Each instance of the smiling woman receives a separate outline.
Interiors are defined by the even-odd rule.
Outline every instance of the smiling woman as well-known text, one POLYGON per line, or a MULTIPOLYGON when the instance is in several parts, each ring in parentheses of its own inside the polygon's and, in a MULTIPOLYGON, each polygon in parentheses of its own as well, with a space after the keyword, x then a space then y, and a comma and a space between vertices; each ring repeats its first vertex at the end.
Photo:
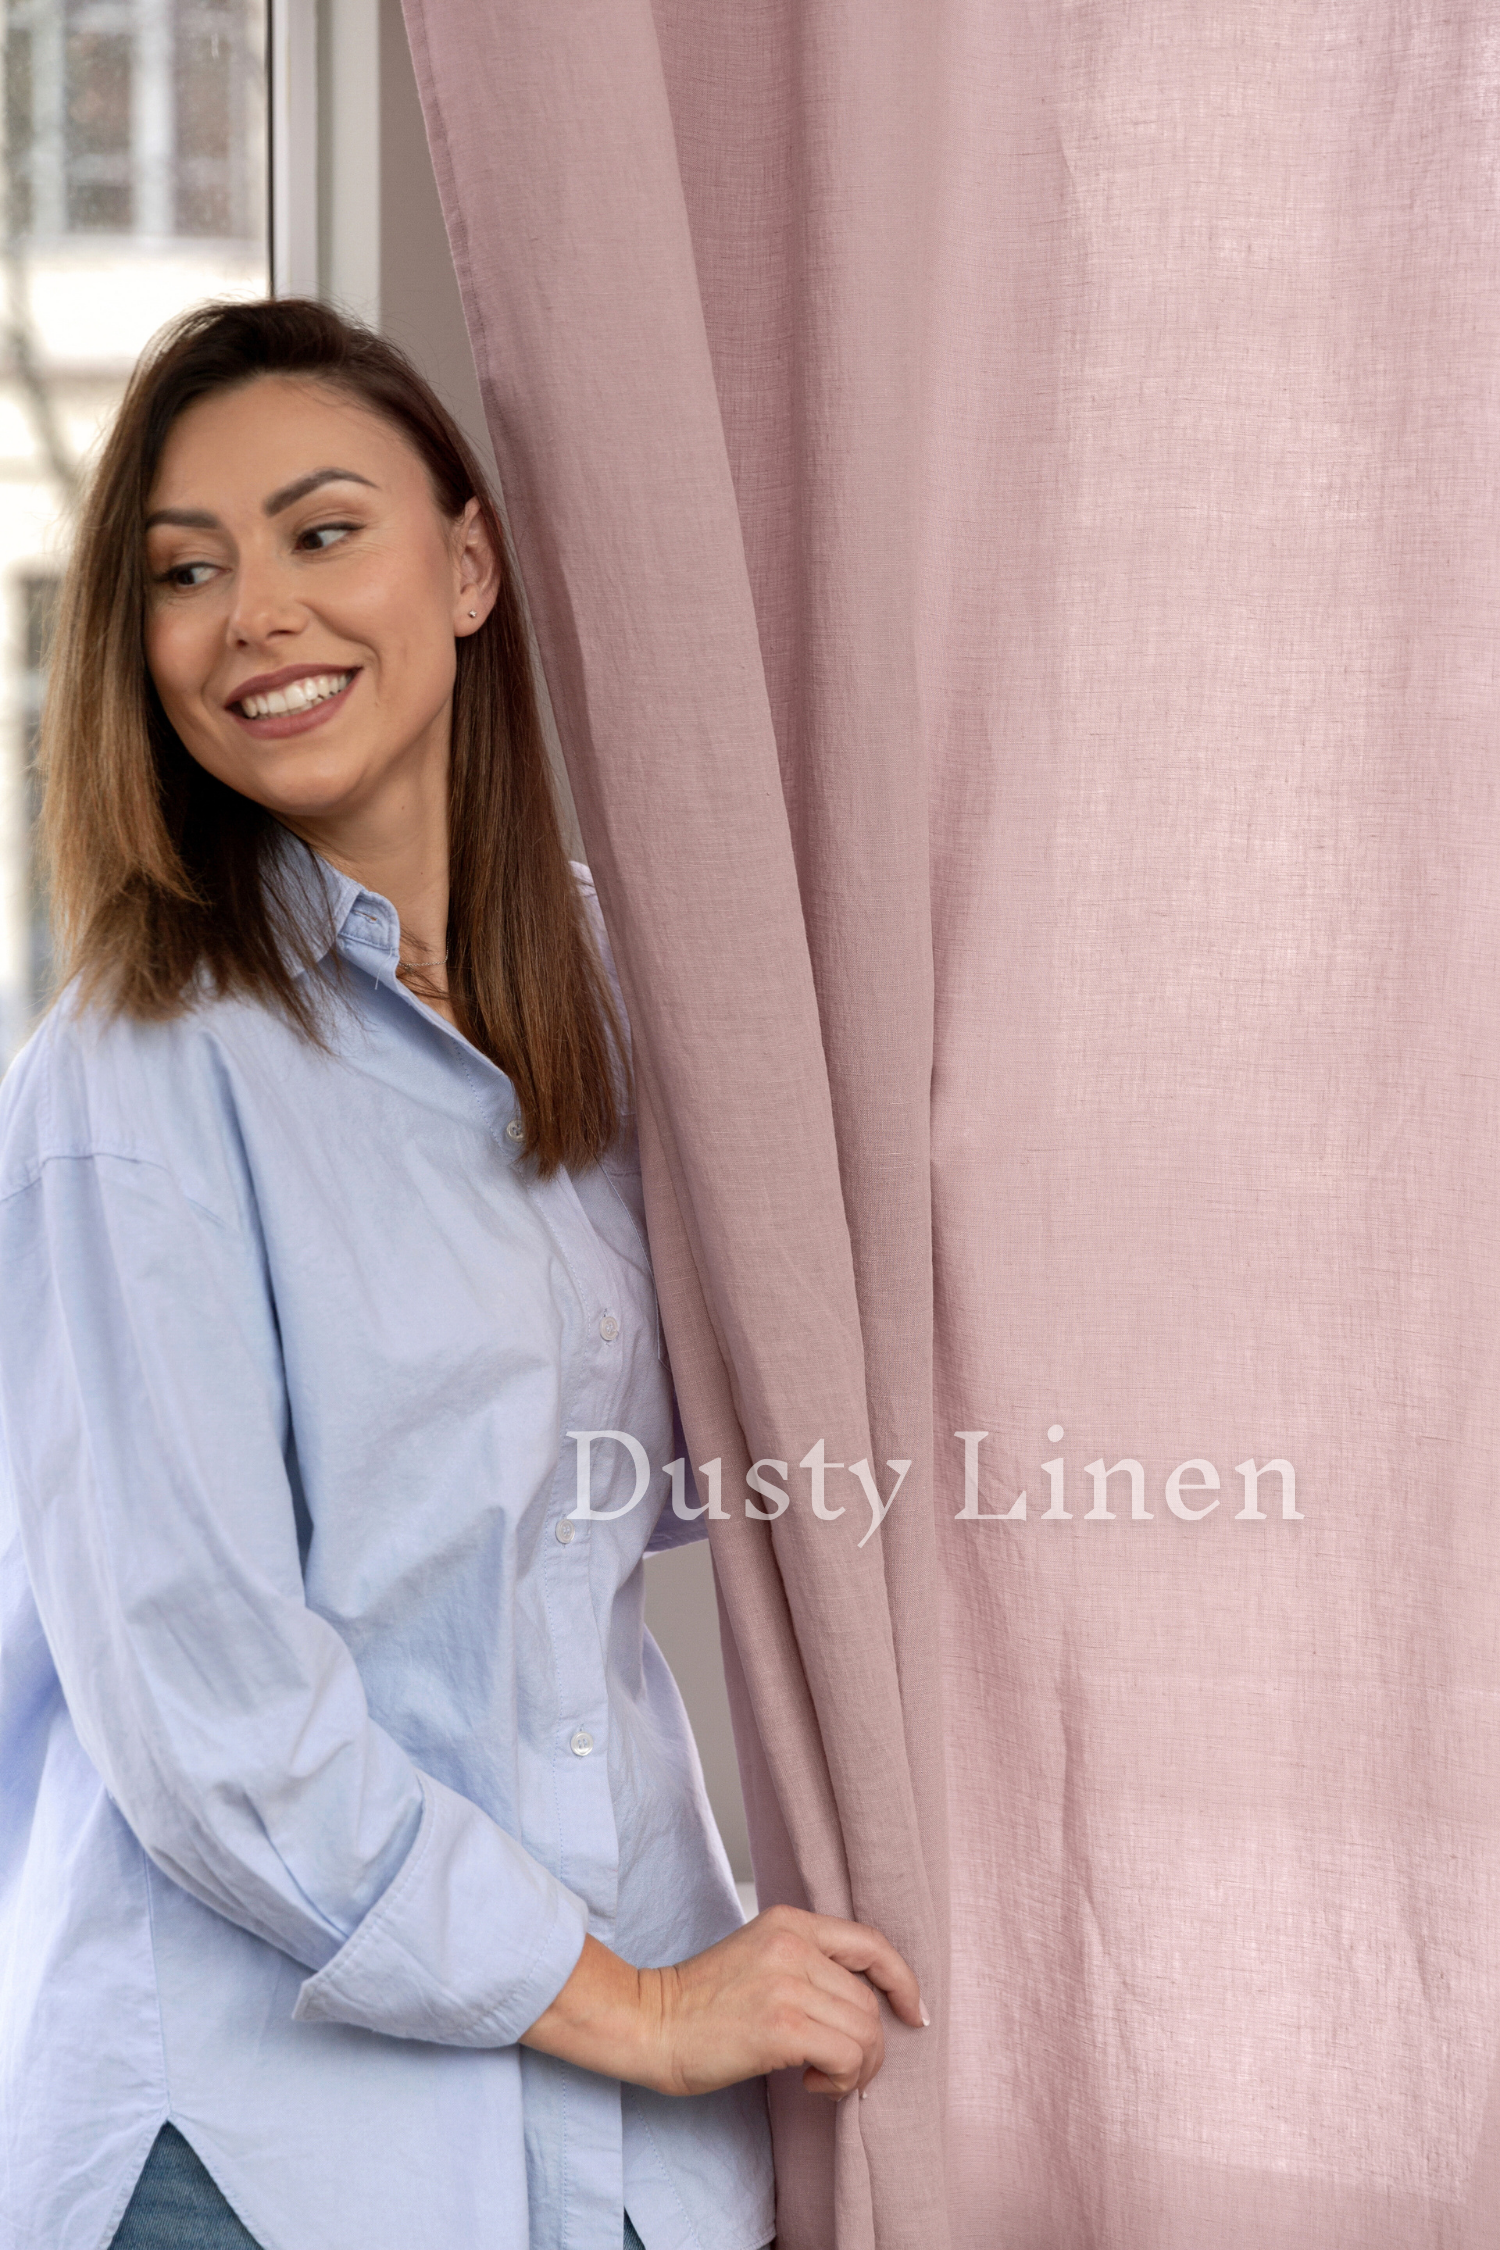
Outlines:
POLYGON ((923 2020, 913 1974, 878 1931, 778 1906, 745 1926, 675 1685, 643 1622, 643 1554, 705 1530, 624 1500, 625 1449, 589 1522, 575 1522, 574 1432, 626 1430, 659 1462, 683 1452, 653 1287, 630 1103, 629 1032, 588 870, 567 865, 552 804, 524 636, 493 501, 442 407, 391 347, 311 303, 208 307, 173 329, 137 373, 83 511, 54 664, 45 816, 73 978, 0 1091, 0 1766, 0 1996, 0 2238, 184 2250, 212 2241, 509 2250, 762 2250, 774 2225, 763 2073, 796 2067, 811 2094, 862 2093, 884 2059, 877 1987, 908 2024, 923 2020))
POLYGON ((198 308, 168 328, 136 369, 88 496, 61 610, 41 760, 46 779, 42 829, 66 969, 138 1017, 170 1016, 197 982, 271 1001, 306 1033, 316 1034, 306 986, 287 955, 284 831, 385 888, 402 921, 404 976, 512 1080, 530 1151, 544 1176, 565 1160, 597 1158, 618 1131, 615 1010, 560 841, 519 604, 496 511, 476 462, 439 402, 393 348, 312 301, 198 308), (296 711, 294 683, 343 680, 341 693, 296 711), (245 694, 287 697, 286 713, 248 711, 245 694))
POLYGON ((401 918, 404 969, 420 974, 424 998, 456 1024, 447 992, 449 706, 455 686, 457 642, 474 636, 491 612, 497 592, 497 545, 473 495, 450 523, 435 506, 428 470, 400 430, 359 402, 298 377, 268 375, 249 387, 211 395, 182 412, 163 449, 146 521, 147 655, 164 711, 179 739, 203 769, 264 808, 335 864, 375 876, 401 918), (270 487, 299 449, 362 464, 318 467, 270 487), (219 515, 192 500, 208 489, 221 495, 219 515), (288 661, 250 670, 260 650, 288 661))

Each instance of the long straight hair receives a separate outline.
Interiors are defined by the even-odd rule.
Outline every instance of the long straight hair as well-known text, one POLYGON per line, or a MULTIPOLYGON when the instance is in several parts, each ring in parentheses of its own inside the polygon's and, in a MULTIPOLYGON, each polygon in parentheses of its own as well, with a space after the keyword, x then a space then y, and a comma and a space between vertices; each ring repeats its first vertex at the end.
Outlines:
POLYGON ((202 991, 250 997, 279 1010, 309 1040, 322 1038, 313 1000, 285 948, 286 913, 274 845, 287 834, 270 814, 198 765, 168 722, 146 665, 145 514, 174 420, 194 401, 270 374, 315 378, 395 425, 423 459, 440 512, 452 523, 476 497, 499 567, 499 591, 488 618, 456 644, 449 796, 448 996, 460 1029, 511 1078, 537 1174, 598 1159, 618 1134, 630 1085, 620 1020, 562 843, 520 603, 495 502, 472 451, 433 391, 397 347, 313 300, 282 299, 197 306, 160 332, 137 365, 89 484, 59 605, 40 751, 44 787, 41 826, 63 975, 114 1012, 158 1021, 184 1011, 202 991))

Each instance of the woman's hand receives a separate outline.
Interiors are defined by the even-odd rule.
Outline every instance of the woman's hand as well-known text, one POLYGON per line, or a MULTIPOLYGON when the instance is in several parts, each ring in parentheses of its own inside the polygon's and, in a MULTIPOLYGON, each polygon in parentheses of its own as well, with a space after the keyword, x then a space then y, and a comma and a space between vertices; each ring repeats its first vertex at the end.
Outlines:
POLYGON ((693 2095, 771 2070, 802 2064, 804 2088, 836 2097, 865 2088, 883 2065, 884 2043, 876 1989, 884 1990, 898 2016, 915 2028, 926 2022, 916 1977, 906 1962, 877 1930, 859 1924, 776 1905, 729 1937, 677 1966, 657 1971, 662 1990, 662 2074, 660 2090, 693 2095))
POLYGON ((670 1968, 635 1970, 590 1936, 567 1984, 521 2042, 600 2072, 680 2096, 707 2092, 771 2070, 801 2066, 806 2089, 836 2098, 867 2087, 884 2061, 884 2044, 876 1988, 885 1992, 896 2014, 913 2028, 927 2022, 913 1970, 878 1931, 863 1925, 777 1905, 705 1951, 670 1968))

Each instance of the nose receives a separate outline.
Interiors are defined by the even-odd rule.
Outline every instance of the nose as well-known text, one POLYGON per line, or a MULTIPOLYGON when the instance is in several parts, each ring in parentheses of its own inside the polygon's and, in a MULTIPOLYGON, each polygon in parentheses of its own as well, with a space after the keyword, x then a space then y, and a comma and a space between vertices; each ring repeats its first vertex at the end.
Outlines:
POLYGON ((234 577, 226 629, 235 645, 250 648, 263 646, 299 633, 308 621, 305 605, 300 601, 287 564, 273 552, 241 551, 234 577))

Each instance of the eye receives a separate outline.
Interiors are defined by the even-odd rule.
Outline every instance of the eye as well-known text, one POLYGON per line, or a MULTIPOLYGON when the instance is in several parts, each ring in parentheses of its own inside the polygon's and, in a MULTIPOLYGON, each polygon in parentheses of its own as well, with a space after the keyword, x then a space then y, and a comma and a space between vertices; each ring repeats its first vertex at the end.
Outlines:
POLYGON ((191 562, 171 566, 158 576, 157 583, 181 590, 186 590, 202 585, 216 566, 203 562, 191 562), (205 574, 200 577, 196 573, 205 574))
POLYGON ((309 551, 324 551, 359 526, 346 522, 329 522, 309 527, 298 535, 297 544, 300 548, 309 542, 314 543, 309 551))

